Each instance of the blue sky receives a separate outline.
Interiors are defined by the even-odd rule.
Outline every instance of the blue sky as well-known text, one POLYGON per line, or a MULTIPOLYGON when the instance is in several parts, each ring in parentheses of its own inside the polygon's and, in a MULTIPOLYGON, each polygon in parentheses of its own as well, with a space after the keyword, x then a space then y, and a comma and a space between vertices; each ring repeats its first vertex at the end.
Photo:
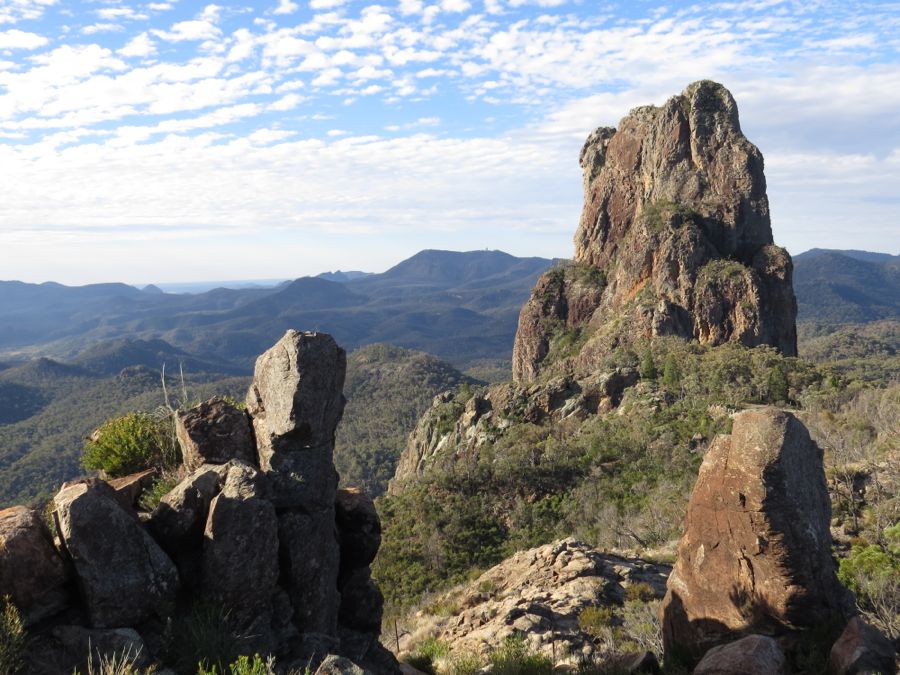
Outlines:
POLYGON ((745 133, 764 152, 776 241, 795 254, 814 246, 900 252, 900 3, 757 0, 712 3, 604 2, 577 0, 282 0, 244 3, 0 0, 0 278, 75 283, 116 280, 138 283, 213 279, 286 278, 336 269, 382 270, 423 248, 500 249, 519 255, 569 257, 581 203, 578 150, 593 127, 615 124, 633 106, 664 101, 696 79, 713 78, 729 87, 738 101, 745 133))

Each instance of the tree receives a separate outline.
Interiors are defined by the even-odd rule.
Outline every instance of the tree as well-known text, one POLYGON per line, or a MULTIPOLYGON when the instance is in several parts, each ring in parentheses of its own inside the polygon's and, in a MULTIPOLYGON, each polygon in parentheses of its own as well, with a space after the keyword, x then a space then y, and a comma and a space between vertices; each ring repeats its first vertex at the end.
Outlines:
POLYGON ((648 380, 654 380, 657 378, 658 374, 651 350, 648 347, 644 352, 641 359, 639 370, 641 378, 648 380))

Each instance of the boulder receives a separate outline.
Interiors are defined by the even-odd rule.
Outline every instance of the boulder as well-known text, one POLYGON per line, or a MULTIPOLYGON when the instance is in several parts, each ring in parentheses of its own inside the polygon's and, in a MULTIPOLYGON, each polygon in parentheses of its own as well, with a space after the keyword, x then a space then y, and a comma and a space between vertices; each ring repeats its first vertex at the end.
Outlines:
POLYGON ((221 489, 228 471, 229 466, 203 465, 185 478, 168 493, 163 496, 148 521, 148 525, 152 531, 168 550, 174 550, 194 539, 199 540, 205 527, 210 504, 221 489))
POLYGON ((108 479, 107 482, 115 491, 124 507, 129 509, 134 508, 143 491, 151 486, 158 472, 155 468, 143 471, 119 478, 108 479))
POLYGON ((732 435, 718 437, 708 449, 687 508, 684 534, 679 544, 677 561, 667 585, 669 589, 661 607, 665 651, 676 650, 697 659, 710 648, 746 634, 780 635, 807 628, 819 627, 851 615, 852 600, 836 578, 830 530, 831 505, 826 486, 821 453, 802 423, 792 414, 772 408, 744 411, 734 416, 732 435))
POLYGON ((651 652, 647 651, 614 655, 605 661, 603 665, 606 670, 610 672, 632 675, 642 674, 651 675, 659 675, 661 672, 660 665, 655 655, 651 652))
POLYGON ((315 672, 315 675, 367 675, 368 671, 366 671, 348 659, 344 657, 331 654, 324 659, 315 672))
POLYGON ((346 354, 330 336, 322 333, 301 333, 290 329, 280 341, 257 359, 253 381, 247 396, 247 407, 255 432, 261 470, 270 475, 275 503, 280 507, 299 507, 309 510, 333 510, 337 476, 333 463, 334 436, 337 425, 341 418, 345 402, 342 392, 346 368, 346 354))
POLYGON ((279 549, 278 522, 274 506, 268 501, 258 496, 259 473, 249 465, 235 461, 229 468, 222 492, 212 500, 204 532, 201 585, 203 593, 237 615, 240 620, 268 613, 279 575, 278 556, 279 549))
POLYGON ((184 464, 188 471, 193 471, 205 464, 223 464, 233 459, 251 463, 256 462, 256 451, 250 422, 246 413, 225 400, 220 398, 213 398, 192 408, 177 413, 175 421, 176 434, 182 453, 184 464))
POLYGON ((750 635, 737 641, 715 647, 709 650, 694 670, 692 675, 786 675, 786 659, 777 642, 770 637, 758 635, 750 635))
POLYGON ((107 672, 100 666, 103 661, 128 657, 141 672, 152 664, 153 659, 141 635, 131 628, 91 629, 76 625, 62 624, 30 635, 25 667, 21 672, 30 675, 59 675, 63 673, 92 673, 107 672))
POLYGON ((172 606, 179 586, 179 578, 174 564, 132 514, 123 509, 111 487, 102 481, 91 479, 83 482, 68 484, 54 497, 55 515, 58 531, 67 552, 72 561, 91 625, 96 628, 136 625, 172 606))
POLYGON ((827 668, 828 675, 860 675, 867 674, 896 675, 897 670, 896 652, 892 643, 880 631, 868 625, 861 617, 856 616, 849 621, 843 632, 830 651, 827 668))
POLYGON ((381 543, 381 523, 371 497, 359 488, 351 487, 338 490, 335 504, 336 510, 336 519, 340 541, 341 567, 345 569, 367 567, 374 560, 381 543))
POLYGON ((54 547, 51 535, 39 512, 23 506, 16 506, 0 511, 0 598, 9 596, 13 605, 18 609, 25 625, 28 626, 65 608, 69 600, 66 585, 70 577, 70 571, 54 547))

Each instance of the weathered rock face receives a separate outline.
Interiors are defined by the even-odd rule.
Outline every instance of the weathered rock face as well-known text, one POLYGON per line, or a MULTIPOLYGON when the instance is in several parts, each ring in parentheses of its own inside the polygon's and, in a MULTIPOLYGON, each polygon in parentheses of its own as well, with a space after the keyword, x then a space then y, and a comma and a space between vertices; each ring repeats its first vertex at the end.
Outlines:
POLYGON ((602 553, 577 540, 567 539, 516 554, 486 572, 466 587, 447 593, 443 604, 461 607, 453 616, 427 616, 421 611, 417 616, 417 631, 400 638, 400 651, 411 649, 427 636, 433 636, 447 644, 452 654, 468 653, 485 654, 514 634, 522 634, 533 648, 546 656, 560 659, 566 654, 574 664, 583 656, 593 656, 597 651, 594 637, 579 627, 579 614, 589 606, 615 606, 622 603, 628 587, 634 584, 646 584, 661 598, 670 567, 602 553))
MULTIPOLYGON (((786 251, 773 245, 762 155, 741 133, 735 101, 725 87, 708 81, 694 83, 661 107, 648 106, 635 109, 615 129, 602 127, 590 135, 579 158, 584 174, 584 207, 575 240, 575 266, 569 271, 550 270, 540 280, 522 311, 514 350, 513 371, 516 382, 533 382, 560 331, 581 327, 595 332, 594 352, 607 350, 625 340, 672 334, 713 344, 734 340, 750 346, 769 343, 788 355, 796 355, 796 304, 791 284, 792 263, 786 251)), ((592 364, 577 361, 588 370, 592 364)))
POLYGON ((202 586, 207 596, 228 607, 250 616, 264 613, 270 604, 279 574, 278 553, 279 544, 277 519, 274 505, 259 496, 259 473, 247 464, 235 463, 229 469, 224 488, 211 502, 205 528, 202 558, 202 586))
POLYGON ((672 650, 696 659, 712 647, 751 633, 776 636, 800 629, 827 625, 849 615, 852 607, 848 593, 837 581, 831 551, 830 519, 831 507, 824 476, 821 451, 811 440, 805 427, 792 414, 774 409, 758 409, 735 414, 732 435, 718 437, 707 452, 687 510, 685 531, 679 546, 677 562, 668 582, 668 591, 662 609, 663 634, 666 651, 672 650))
POLYGON ((117 499, 114 490, 98 479, 66 485, 54 498, 55 512, 59 534, 74 565, 83 599, 93 628, 133 626, 155 615, 160 615, 174 603, 179 584, 179 578, 174 564, 132 514, 124 510, 117 499))
POLYGON ((65 587, 69 579, 69 571, 53 545, 51 536, 38 512, 23 506, 16 506, 0 511, 0 552, 2 559, 0 566, 0 598, 9 596, 12 602, 19 610, 26 625, 32 624, 63 609, 67 605, 68 595, 65 587))
POLYGON ((184 465, 188 471, 194 471, 205 463, 223 464, 233 459, 254 463, 256 451, 249 419, 246 413, 223 399, 213 398, 195 407, 178 413, 175 422, 176 433, 182 452, 184 465))
POLYGON ((716 647, 709 650, 694 670, 692 675, 757 675, 763 673, 770 675, 783 675, 787 672, 785 657, 775 640, 767 636, 751 635, 734 642, 716 647))

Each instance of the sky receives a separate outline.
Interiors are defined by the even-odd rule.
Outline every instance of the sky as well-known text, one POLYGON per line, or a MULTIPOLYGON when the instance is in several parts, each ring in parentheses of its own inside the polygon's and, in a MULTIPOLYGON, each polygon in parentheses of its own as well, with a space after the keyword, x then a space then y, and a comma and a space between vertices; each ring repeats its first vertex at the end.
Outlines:
POLYGON ((0 0, 0 278, 78 284, 115 280, 132 283, 296 277, 340 268, 379 272, 422 249, 500 249, 516 255, 571 257, 582 197, 578 153, 585 138, 596 126, 614 126, 634 106, 664 101, 698 79, 715 79, 733 91, 744 132, 764 154, 775 240, 795 254, 813 247, 866 249, 900 254, 900 2, 750 0, 702 3, 569 0, 266 0, 255 2, 0 0))

